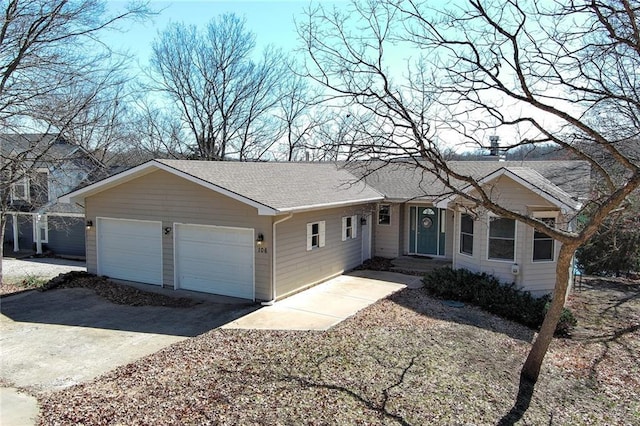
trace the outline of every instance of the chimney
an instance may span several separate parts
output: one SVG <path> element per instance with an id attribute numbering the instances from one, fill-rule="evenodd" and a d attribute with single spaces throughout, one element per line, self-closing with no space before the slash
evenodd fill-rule
<path id="1" fill-rule="evenodd" d="M 493 135 L 489 137 L 490 143 L 490 156 L 497 157 L 500 155 L 499 136 L 495 135 Z"/>

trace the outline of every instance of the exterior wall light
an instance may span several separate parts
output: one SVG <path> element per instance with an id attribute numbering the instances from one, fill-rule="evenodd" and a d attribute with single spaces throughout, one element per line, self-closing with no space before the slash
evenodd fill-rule
<path id="1" fill-rule="evenodd" d="M 257 246 L 258 245 L 262 245 L 264 241 L 264 237 L 262 233 L 259 233 L 256 239 Z"/>
<path id="2" fill-rule="evenodd" d="M 93 221 L 91 220 L 87 220 L 86 223 L 86 229 L 89 230 L 91 229 L 93 225 Z"/>
<path id="3" fill-rule="evenodd" d="M 172 228 L 170 227 L 165 227 L 164 230 L 164 235 L 167 235 L 171 232 Z"/>

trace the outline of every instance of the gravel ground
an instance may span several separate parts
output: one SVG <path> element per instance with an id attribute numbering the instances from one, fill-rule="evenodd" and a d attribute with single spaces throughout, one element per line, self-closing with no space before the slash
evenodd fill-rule
<path id="1" fill-rule="evenodd" d="M 79 261 L 54 258 L 30 258 L 22 259 L 2 258 L 2 270 L 4 278 L 17 278 L 29 276 L 47 278 L 52 278 L 61 273 L 65 273 L 71 271 L 86 271 L 86 265 L 84 261 Z"/>
<path id="2" fill-rule="evenodd" d="M 473 307 L 452 308 L 428 296 L 424 290 L 406 289 L 376 304 L 326 332 L 306 332 L 215 330 L 174 345 L 87 383 L 41 398 L 40 425 L 83 424 L 87 425 L 212 424 L 495 424 L 512 408 L 518 389 L 518 374 L 535 332 L 521 326 L 498 318 Z M 554 340 L 522 424 L 587 425 L 640 425 L 640 284 L 589 280 L 584 291 L 573 294 L 569 302 L 580 322 L 575 338 Z"/>

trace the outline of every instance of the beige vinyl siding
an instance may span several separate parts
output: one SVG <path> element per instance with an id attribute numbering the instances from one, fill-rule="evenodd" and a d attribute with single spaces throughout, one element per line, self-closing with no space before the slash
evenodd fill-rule
<path id="1" fill-rule="evenodd" d="M 454 239 L 456 235 L 454 231 L 454 226 L 455 222 L 454 211 L 450 210 L 446 210 L 444 214 L 446 223 L 445 224 L 445 259 L 453 259 L 453 253 Z"/>
<path id="2" fill-rule="evenodd" d="M 556 271 L 556 262 L 561 244 L 557 241 L 554 242 L 554 261 L 533 262 L 533 238 L 534 232 L 533 228 L 527 226 L 526 232 L 527 242 L 524 248 L 524 258 L 520 269 L 526 270 L 527 281 L 526 283 L 527 289 L 535 295 L 542 295 L 551 292 L 555 285 Z"/>
<path id="3" fill-rule="evenodd" d="M 163 236 L 163 286 L 173 288 L 174 282 L 174 273 L 173 224 L 177 223 L 228 226 L 255 229 L 255 236 L 262 232 L 265 241 L 262 246 L 266 249 L 266 253 L 255 253 L 255 277 L 256 299 L 270 299 L 271 257 L 271 218 L 267 216 L 258 216 L 256 209 L 164 171 L 156 171 L 102 192 L 86 199 L 86 219 L 96 223 L 96 217 L 162 221 L 162 228 L 171 227 L 173 231 Z M 87 233 L 87 267 L 90 272 L 97 272 L 95 227 Z"/>
<path id="4" fill-rule="evenodd" d="M 400 256 L 400 250 L 399 252 L 401 237 L 401 208 L 400 204 L 394 203 L 380 203 L 383 204 L 390 204 L 391 216 L 389 225 L 382 225 L 378 224 L 377 206 L 373 216 L 374 223 L 373 230 L 375 237 L 374 256 L 378 256 L 388 258 L 394 258 Z"/>
<path id="5" fill-rule="evenodd" d="M 398 247 L 397 256 L 400 256 L 402 254 L 406 254 L 406 248 L 408 247 L 409 243 L 408 233 L 404 230 L 408 229 L 408 217 L 405 216 L 409 214 L 409 208 L 403 203 L 398 206 L 398 215 L 399 220 L 398 227 Z"/>
<path id="6" fill-rule="evenodd" d="M 276 281 L 277 285 L 277 299 L 351 269 L 361 264 L 362 248 L 362 232 L 360 219 L 364 213 L 372 210 L 374 206 L 360 206 L 348 208 L 339 208 L 294 214 L 292 218 L 277 225 Z M 307 224 L 321 221 L 325 221 L 325 246 L 307 250 Z M 356 215 L 357 237 L 342 241 L 342 217 Z"/>
<path id="7" fill-rule="evenodd" d="M 515 259 L 511 261 L 489 260 L 488 255 L 489 213 L 482 214 L 474 223 L 474 240 L 472 257 L 459 253 L 459 243 L 460 212 L 457 212 L 454 223 L 455 227 L 453 239 L 454 245 L 455 268 L 463 268 L 478 272 L 484 272 L 495 276 L 505 283 L 515 282 L 517 286 L 531 292 L 535 296 L 541 296 L 552 291 L 555 284 L 555 262 L 532 262 L 533 248 L 533 228 L 520 222 L 516 223 Z M 497 184 L 491 192 L 493 199 L 505 207 L 523 214 L 532 214 L 532 205 L 537 210 L 552 211 L 558 208 L 546 200 L 519 184 L 504 176 L 491 183 Z M 512 272 L 513 263 L 518 263 L 520 273 L 516 276 Z M 560 247 L 560 243 L 556 241 L 555 246 L 556 258 Z"/>

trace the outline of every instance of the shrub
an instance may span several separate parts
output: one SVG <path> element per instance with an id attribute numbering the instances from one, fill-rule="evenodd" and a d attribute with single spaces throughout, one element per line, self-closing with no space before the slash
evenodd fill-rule
<path id="1" fill-rule="evenodd" d="M 530 292 L 517 289 L 514 283 L 504 284 L 495 277 L 484 273 L 475 273 L 465 269 L 453 269 L 449 267 L 437 269 L 426 275 L 423 281 L 427 290 L 433 295 L 440 298 L 451 299 L 475 305 L 503 318 L 511 320 L 532 328 L 539 328 L 543 321 L 550 298 L 548 295 L 540 298 L 533 297 Z M 556 335 L 567 335 L 572 327 L 576 325 L 576 319 L 566 307 L 556 330 Z"/>
<path id="2" fill-rule="evenodd" d="M 555 334 L 557 336 L 569 336 L 571 331 L 577 324 L 577 320 L 571 311 L 567 308 L 563 308 L 559 321 L 556 327 Z M 550 302 L 545 305 L 545 315 L 550 305 Z"/>
<path id="3" fill-rule="evenodd" d="M 606 276 L 611 275 L 620 276 L 624 274 L 628 276 L 635 272 L 640 271 L 640 195 L 627 197 L 628 205 L 623 209 L 609 215 L 603 222 L 599 230 L 577 251 L 576 257 L 579 267 L 585 274 Z"/>

